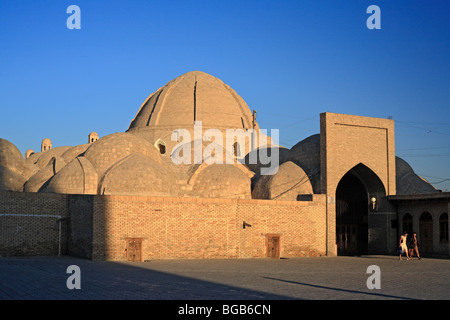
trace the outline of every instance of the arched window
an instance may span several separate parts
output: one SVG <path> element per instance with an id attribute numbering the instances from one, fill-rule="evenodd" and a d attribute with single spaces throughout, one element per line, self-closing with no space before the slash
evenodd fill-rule
<path id="1" fill-rule="evenodd" d="M 447 243 L 449 242 L 448 227 L 448 214 L 446 213 L 442 213 L 439 218 L 439 228 L 440 232 L 439 235 L 440 243 Z"/>
<path id="2" fill-rule="evenodd" d="M 413 228 L 413 221 L 412 216 L 408 213 L 406 213 L 403 217 L 403 229 L 404 233 L 405 231 L 409 233 L 412 232 Z"/>

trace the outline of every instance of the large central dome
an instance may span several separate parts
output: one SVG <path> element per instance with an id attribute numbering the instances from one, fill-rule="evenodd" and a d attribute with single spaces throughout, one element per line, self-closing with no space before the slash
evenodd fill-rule
<path id="1" fill-rule="evenodd" d="M 147 128 L 191 128 L 195 121 L 202 121 L 203 128 L 232 129 L 253 129 L 252 113 L 243 99 L 229 86 L 217 78 L 206 73 L 198 71 L 193 71 L 182 75 L 169 82 L 148 97 L 142 105 L 127 130 L 132 131 Z"/>

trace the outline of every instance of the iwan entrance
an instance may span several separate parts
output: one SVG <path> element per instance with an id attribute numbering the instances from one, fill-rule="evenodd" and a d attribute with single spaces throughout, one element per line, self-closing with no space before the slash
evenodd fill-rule
<path id="1" fill-rule="evenodd" d="M 356 175 L 349 171 L 341 180 L 338 185 L 336 192 L 336 233 L 337 255 L 358 255 L 367 254 L 368 250 L 368 193 L 366 187 Z"/>

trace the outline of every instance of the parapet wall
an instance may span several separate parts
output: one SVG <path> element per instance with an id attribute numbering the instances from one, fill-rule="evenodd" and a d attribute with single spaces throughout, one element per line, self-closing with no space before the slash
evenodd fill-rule
<path id="1" fill-rule="evenodd" d="M 70 195 L 12 192 L 0 192 L 0 256 L 35 255 L 50 255 L 67 254 L 97 260 L 127 260 L 127 239 L 140 239 L 142 244 L 139 260 L 193 258 L 246 258 L 267 256 L 267 235 L 276 235 L 280 237 L 280 257 L 326 255 L 326 203 L 324 195 L 313 195 L 312 201 L 288 201 L 223 199 L 116 196 Z"/>

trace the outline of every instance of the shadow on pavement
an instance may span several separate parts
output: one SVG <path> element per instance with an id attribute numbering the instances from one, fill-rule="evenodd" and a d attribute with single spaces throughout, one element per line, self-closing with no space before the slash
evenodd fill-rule
<path id="1" fill-rule="evenodd" d="M 74 300 L 190 300 L 287 300 L 293 298 L 290 297 L 246 289 L 153 270 L 121 263 L 100 261 L 94 261 L 67 257 L 53 258 L 0 258 L 0 300 Z M 66 273 L 68 265 L 78 265 L 81 271 L 81 289 L 68 289 L 66 282 L 72 273 Z"/>

